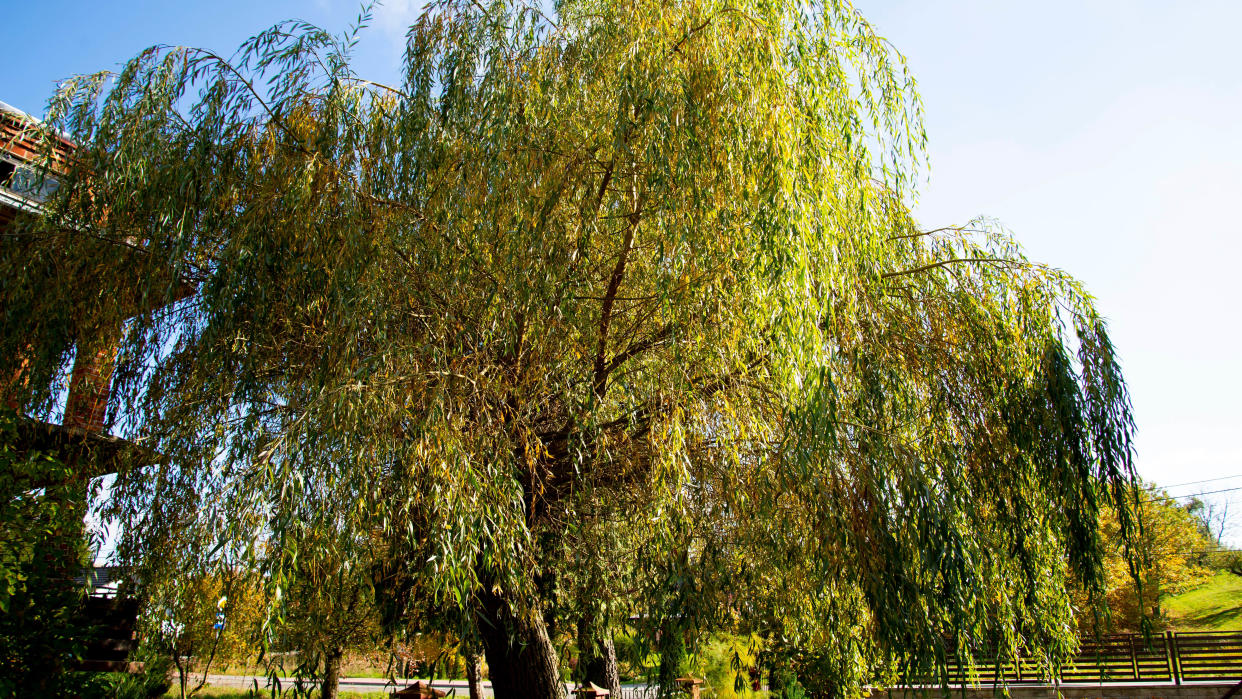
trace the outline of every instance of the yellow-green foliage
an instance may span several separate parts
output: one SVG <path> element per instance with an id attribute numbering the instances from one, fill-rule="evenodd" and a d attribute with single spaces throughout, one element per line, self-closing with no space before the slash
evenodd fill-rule
<path id="1" fill-rule="evenodd" d="M 1142 523 L 1141 535 L 1134 540 L 1139 579 L 1137 583 L 1124 551 L 1115 514 L 1110 509 L 1102 512 L 1100 532 L 1109 553 L 1105 561 L 1106 579 L 1106 598 L 1112 624 L 1117 630 L 1138 631 L 1145 614 L 1157 628 L 1164 628 L 1172 622 L 1165 607 L 1167 600 L 1200 586 L 1211 579 L 1213 571 L 1203 564 L 1205 550 L 1212 548 L 1193 516 L 1175 500 L 1164 497 L 1163 491 L 1148 490 L 1139 510 Z"/>
<path id="2" fill-rule="evenodd" d="M 751 690 L 751 669 L 758 671 L 756 656 L 760 640 L 727 634 L 714 634 L 699 650 L 695 664 L 695 675 L 706 680 L 705 697 L 722 699 L 749 699 L 760 696 L 766 696 L 766 693 L 756 693 Z"/>
<path id="3" fill-rule="evenodd" d="M 260 651 L 262 626 L 267 610 L 261 587 L 255 576 L 239 569 L 203 572 L 188 577 L 163 580 L 149 588 L 142 617 L 145 642 L 151 650 L 173 659 L 177 685 L 184 682 L 188 692 L 199 683 L 189 676 L 195 672 L 217 671 L 231 664 L 243 665 L 256 658 Z M 224 627 L 218 630 L 213 629 L 220 611 L 224 611 Z"/>
<path id="4" fill-rule="evenodd" d="M 548 2 L 449 0 L 430 3 L 410 31 L 401 84 L 381 86 L 353 73 L 354 36 L 289 22 L 252 38 L 230 60 L 203 49 L 152 47 L 120 72 L 65 81 L 47 119 L 80 145 L 45 214 L 0 240 L 0 387 L 38 412 L 55 409 L 54 384 L 84 323 L 125 329 L 113 389 L 123 431 L 162 456 L 157 464 L 122 470 L 111 493 L 125 557 L 152 581 L 176 577 L 188 555 L 203 550 L 217 567 L 241 561 L 262 576 L 275 617 L 287 612 L 327 620 L 349 612 L 333 581 L 348 580 L 364 599 L 383 597 L 389 629 L 415 623 L 422 608 L 469 628 L 523 622 L 527 638 L 488 651 L 543 653 L 541 667 L 556 667 L 544 623 L 565 558 L 547 554 L 608 504 L 628 536 L 572 552 L 613 576 L 612 561 L 631 557 L 613 586 L 638 618 L 691 630 L 725 614 L 815 661 L 827 693 L 856 695 L 871 668 L 898 661 L 917 672 L 943 671 L 945 653 L 987 645 L 1061 655 L 1072 641 L 1067 582 L 1098 590 L 1105 574 L 1097 533 L 1099 504 L 1115 506 L 1122 539 L 1132 537 L 1132 430 L 1128 394 L 1105 325 L 1082 286 L 1060 270 L 1027 260 L 1011 235 L 984 221 L 926 231 L 910 215 L 924 145 L 921 105 L 903 60 L 850 3 L 801 0 L 571 0 Z"/>

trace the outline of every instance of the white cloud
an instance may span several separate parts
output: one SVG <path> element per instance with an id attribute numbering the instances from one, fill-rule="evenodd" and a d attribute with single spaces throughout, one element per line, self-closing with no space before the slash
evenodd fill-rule
<path id="1" fill-rule="evenodd" d="M 373 26 L 381 32 L 387 40 L 391 41 L 404 48 L 406 34 L 410 26 L 415 22 L 425 6 L 424 0 L 387 0 L 381 4 L 377 4 L 374 10 L 374 22 Z"/>

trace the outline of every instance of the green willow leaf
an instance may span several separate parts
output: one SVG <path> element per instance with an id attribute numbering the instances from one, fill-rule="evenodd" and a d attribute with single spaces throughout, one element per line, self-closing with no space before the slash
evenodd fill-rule
<path id="1" fill-rule="evenodd" d="M 919 100 L 903 60 L 848 3 L 763 0 L 623 3 L 563 0 L 552 17 L 521 2 L 432 2 L 409 32 L 401 85 L 381 86 L 352 73 L 353 41 L 301 23 L 282 24 L 249 40 L 231 59 L 198 49 L 152 47 L 119 73 L 70 79 L 52 101 L 48 124 L 80 144 L 45 217 L 25 221 L 3 242 L 0 377 L 32 414 L 49 414 L 72 347 L 108 331 L 121 335 L 114 386 L 118 432 L 149 444 L 163 459 L 119 475 L 110 506 L 125 535 L 118 551 L 154 587 L 186 566 L 245 566 L 262 574 L 277 627 L 308 578 L 350 565 L 389 630 L 447 627 L 484 645 L 499 695 L 544 696 L 556 683 L 528 667 L 557 664 L 547 625 L 640 618 L 638 632 L 694 635 L 726 626 L 765 639 L 767 653 L 797 660 L 807 681 L 853 697 L 865 682 L 947 678 L 948 666 L 990 648 L 1052 669 L 1070 653 L 1077 637 L 1067 586 L 1101 590 L 1100 508 L 1115 507 L 1123 532 L 1133 531 L 1132 418 L 1118 359 L 1088 294 L 1061 271 L 1028 261 L 1008 233 L 989 221 L 925 232 L 908 212 L 925 140 Z"/>

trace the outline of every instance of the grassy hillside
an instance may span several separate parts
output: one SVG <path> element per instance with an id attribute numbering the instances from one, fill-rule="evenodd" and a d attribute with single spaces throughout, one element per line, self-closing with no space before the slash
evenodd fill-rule
<path id="1" fill-rule="evenodd" d="M 1170 629 L 1181 631 L 1242 631 L 1242 577 L 1221 571 L 1201 587 L 1164 600 L 1162 605 L 1170 617 Z"/>

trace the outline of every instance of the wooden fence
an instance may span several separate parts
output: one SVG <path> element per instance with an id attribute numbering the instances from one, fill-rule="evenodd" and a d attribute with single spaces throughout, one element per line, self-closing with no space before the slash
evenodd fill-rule
<path id="1" fill-rule="evenodd" d="M 1112 635 L 1084 640 L 1074 660 L 1062 668 L 1056 679 L 1063 683 L 1164 683 L 1242 681 L 1242 632 L 1166 632 L 1146 638 L 1139 634 Z M 967 675 L 954 663 L 950 663 L 949 672 L 964 682 L 1021 684 L 1026 683 L 1046 683 L 1050 680 L 1033 664 L 984 662 L 981 657 L 972 674 Z"/>

